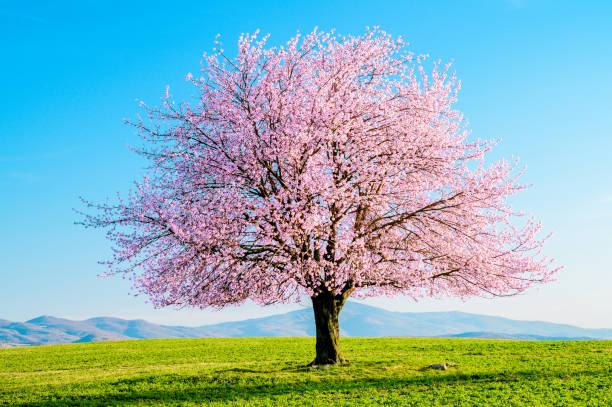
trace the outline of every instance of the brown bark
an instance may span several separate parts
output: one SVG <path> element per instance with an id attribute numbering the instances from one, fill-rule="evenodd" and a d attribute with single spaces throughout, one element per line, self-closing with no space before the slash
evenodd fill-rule
<path id="1" fill-rule="evenodd" d="M 316 329 L 316 358 L 310 365 L 327 365 L 348 362 L 341 354 L 338 343 L 339 337 L 339 326 L 338 317 L 340 312 L 350 293 L 335 295 L 328 292 L 323 292 L 312 298 L 313 307 Z"/>

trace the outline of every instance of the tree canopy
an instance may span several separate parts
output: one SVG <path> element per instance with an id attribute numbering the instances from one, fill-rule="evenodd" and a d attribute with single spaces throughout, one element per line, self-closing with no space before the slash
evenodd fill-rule
<path id="1" fill-rule="evenodd" d="M 138 152 L 150 160 L 150 172 L 125 199 L 113 204 L 89 204 L 99 210 L 85 219 L 87 226 L 106 227 L 116 249 L 110 272 L 133 272 L 136 289 L 148 295 L 156 306 L 220 307 L 249 300 L 265 304 L 331 295 L 345 299 L 349 294 L 365 296 L 402 293 L 417 298 L 425 296 L 511 295 L 522 291 L 535 282 L 546 282 L 556 269 L 539 253 L 545 239 L 537 237 L 541 224 L 513 210 L 506 199 L 526 186 L 519 184 L 515 163 L 503 160 L 487 165 L 483 156 L 497 141 L 468 139 L 467 127 L 461 113 L 453 108 L 460 85 L 449 65 L 431 64 L 407 51 L 404 41 L 375 28 L 360 36 L 345 37 L 317 31 L 290 39 L 284 46 L 270 47 L 255 34 L 240 37 L 236 57 L 228 58 L 221 49 L 203 56 L 201 75 L 185 77 L 197 90 L 197 100 L 175 104 L 168 95 L 161 107 L 145 107 L 149 119 L 133 122 L 146 143 Z"/>

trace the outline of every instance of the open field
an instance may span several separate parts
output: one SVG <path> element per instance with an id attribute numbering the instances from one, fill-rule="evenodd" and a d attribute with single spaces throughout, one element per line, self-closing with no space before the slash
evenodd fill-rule
<path id="1" fill-rule="evenodd" d="M 319 405 L 496 406 L 612 406 L 612 341 L 542 342 L 448 339 L 378 338 L 342 338 L 341 347 L 352 363 L 327 369 L 315 370 L 302 367 L 314 357 L 314 338 L 237 338 L 231 339 L 180 339 L 125 341 L 59 345 L 0 350 L 0 405 L 23 406 L 106 405 Z M 453 362 L 458 365 L 445 371 L 422 369 L 431 363 Z"/>

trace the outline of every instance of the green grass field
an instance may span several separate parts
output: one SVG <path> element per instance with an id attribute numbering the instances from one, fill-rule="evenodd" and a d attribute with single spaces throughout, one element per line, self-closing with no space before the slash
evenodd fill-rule
<path id="1" fill-rule="evenodd" d="M 287 405 L 324 405 L 489 406 L 612 406 L 612 341 L 544 342 L 444 339 L 382 338 L 343 338 L 341 343 L 344 353 L 350 360 L 349 364 L 318 370 L 302 367 L 313 358 L 314 342 L 313 338 L 247 338 L 243 339 L 183 339 L 124 341 L 32 347 L 0 350 L 0 405 L 27 406 L 93 405 L 98 406 L 131 405 Z M 454 362 L 459 365 L 444 371 L 422 369 L 430 363 Z"/>

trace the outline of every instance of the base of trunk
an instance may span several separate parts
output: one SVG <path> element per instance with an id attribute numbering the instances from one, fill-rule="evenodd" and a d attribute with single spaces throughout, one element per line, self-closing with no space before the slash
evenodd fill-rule
<path id="1" fill-rule="evenodd" d="M 328 367 L 340 364 L 348 364 L 349 360 L 345 358 L 341 357 L 342 358 L 337 359 L 334 361 L 329 360 L 329 359 L 323 363 L 319 363 L 316 359 L 305 366 L 314 369 L 324 369 Z"/>
<path id="2" fill-rule="evenodd" d="M 316 366 L 327 365 L 331 365 L 343 363 L 347 363 L 350 361 L 342 355 L 339 349 L 337 347 L 331 352 L 325 352 L 325 355 L 317 355 L 313 361 L 307 365 L 311 367 Z"/>

